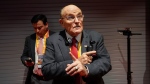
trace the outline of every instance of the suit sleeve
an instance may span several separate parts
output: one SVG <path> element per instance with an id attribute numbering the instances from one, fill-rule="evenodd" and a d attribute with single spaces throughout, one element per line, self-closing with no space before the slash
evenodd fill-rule
<path id="1" fill-rule="evenodd" d="M 28 40 L 29 42 L 28 37 L 26 37 L 24 47 L 23 52 L 21 56 L 21 60 L 24 65 L 26 66 L 25 63 L 25 59 L 29 57 L 29 45 L 27 44 L 29 44 Z"/>
<path id="2" fill-rule="evenodd" d="M 55 42 L 53 36 L 50 40 L 50 38 L 47 39 L 46 44 L 46 50 L 45 54 L 43 58 L 42 69 L 43 74 L 46 79 L 60 79 L 62 80 L 68 78 L 69 80 L 70 76 L 66 74 L 65 68 L 67 67 L 67 64 L 70 64 L 74 61 L 70 60 L 60 60 L 60 59 L 62 56 L 61 52 L 58 46 L 56 40 Z M 66 53 L 66 54 L 70 54 L 68 53 L 70 52 Z M 56 36 L 55 38 L 57 39 Z"/>
<path id="3" fill-rule="evenodd" d="M 93 80 L 91 81 L 96 80 L 94 81 L 99 80 L 103 77 L 101 76 L 103 76 L 110 71 L 112 67 L 111 66 L 110 56 L 109 55 L 107 51 L 105 46 L 104 45 L 104 41 L 102 35 L 101 35 L 98 33 L 94 33 L 92 34 L 96 36 L 92 36 L 93 40 L 97 41 L 96 42 L 93 47 L 94 47 L 94 48 L 96 51 L 96 56 L 93 57 L 93 62 L 90 64 L 85 65 L 88 67 L 89 71 L 88 77 L 82 79 L 84 79 L 84 80 L 89 82 L 89 81 Z"/>

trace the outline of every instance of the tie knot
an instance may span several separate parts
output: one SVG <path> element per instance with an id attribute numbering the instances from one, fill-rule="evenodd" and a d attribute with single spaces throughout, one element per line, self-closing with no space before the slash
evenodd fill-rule
<path id="1" fill-rule="evenodd" d="M 71 38 L 75 40 L 76 38 L 75 37 Z"/>
<path id="2" fill-rule="evenodd" d="M 72 40 L 72 44 L 76 44 L 77 41 L 75 37 L 73 37 Z"/>
<path id="3" fill-rule="evenodd" d="M 41 40 L 44 39 L 40 37 L 39 39 Z"/>

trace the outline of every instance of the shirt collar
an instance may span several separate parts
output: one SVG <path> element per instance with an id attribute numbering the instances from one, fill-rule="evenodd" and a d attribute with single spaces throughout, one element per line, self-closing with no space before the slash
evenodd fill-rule
<path id="1" fill-rule="evenodd" d="M 47 38 L 48 35 L 49 37 L 49 29 L 45 34 L 43 38 L 42 39 L 45 37 Z M 42 38 L 36 34 L 37 39 L 38 39 Z"/>
<path id="2" fill-rule="evenodd" d="M 36 34 L 36 38 L 38 41 L 41 37 Z"/>
<path id="3" fill-rule="evenodd" d="M 80 42 L 81 36 L 82 34 L 81 33 L 79 34 L 75 37 L 78 42 Z M 67 39 L 70 39 L 68 38 L 72 39 L 74 37 L 71 36 L 66 32 L 65 31 Z"/>

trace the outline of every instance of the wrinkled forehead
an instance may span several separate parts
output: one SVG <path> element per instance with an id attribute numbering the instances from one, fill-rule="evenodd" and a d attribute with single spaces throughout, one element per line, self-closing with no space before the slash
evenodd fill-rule
<path id="1" fill-rule="evenodd" d="M 72 14 L 75 15 L 82 14 L 82 13 L 81 9 L 74 5 L 69 5 L 65 7 L 61 10 L 61 16 L 64 16 Z"/>

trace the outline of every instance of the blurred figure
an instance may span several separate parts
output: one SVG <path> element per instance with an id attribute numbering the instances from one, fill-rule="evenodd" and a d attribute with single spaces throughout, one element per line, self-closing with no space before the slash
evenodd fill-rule
<path id="1" fill-rule="evenodd" d="M 28 71 L 27 76 L 25 83 L 26 84 L 51 84 L 52 81 L 50 80 L 48 80 L 43 77 L 43 73 L 41 71 L 41 65 L 43 60 L 43 56 L 45 52 L 46 44 L 46 40 L 49 36 L 53 34 L 54 32 L 49 30 L 48 28 L 48 24 L 46 16 L 42 14 L 37 14 L 36 16 L 35 14 L 31 20 L 31 22 L 35 32 L 36 33 L 32 34 L 31 35 L 26 37 L 25 42 L 24 48 L 21 58 L 22 63 L 27 67 L 28 67 Z"/>

